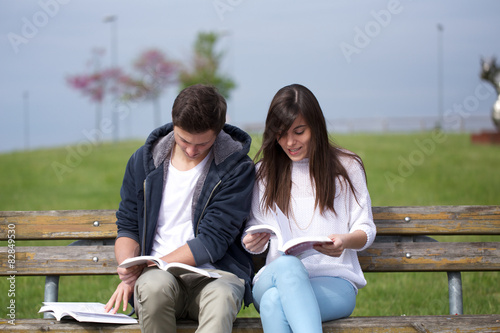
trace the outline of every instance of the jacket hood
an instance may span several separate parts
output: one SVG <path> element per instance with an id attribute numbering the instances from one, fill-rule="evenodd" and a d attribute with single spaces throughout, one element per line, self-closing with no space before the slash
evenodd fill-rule
<path id="1" fill-rule="evenodd" d="M 220 170 L 227 171 L 231 170 L 234 165 L 241 159 L 246 157 L 250 149 L 251 141 L 251 137 L 245 132 L 237 127 L 227 124 L 225 124 L 215 141 L 212 148 L 215 163 Z M 144 168 L 147 175 L 158 167 L 168 158 L 175 143 L 173 132 L 173 124 L 169 123 L 154 130 L 148 137 L 145 143 L 143 152 L 144 156 Z"/>

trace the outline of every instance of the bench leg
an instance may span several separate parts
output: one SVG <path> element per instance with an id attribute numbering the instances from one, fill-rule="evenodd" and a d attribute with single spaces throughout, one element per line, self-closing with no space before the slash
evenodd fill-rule
<path id="1" fill-rule="evenodd" d="M 59 276 L 46 276 L 45 286 L 44 299 L 45 302 L 58 302 L 58 298 Z M 45 313 L 44 314 L 44 318 L 54 318 L 51 314 Z"/>
<path id="2" fill-rule="evenodd" d="M 462 287 L 461 272 L 447 272 L 448 276 L 449 294 L 449 307 L 450 315 L 457 315 L 455 314 L 462 315 L 463 313 L 463 302 Z"/>

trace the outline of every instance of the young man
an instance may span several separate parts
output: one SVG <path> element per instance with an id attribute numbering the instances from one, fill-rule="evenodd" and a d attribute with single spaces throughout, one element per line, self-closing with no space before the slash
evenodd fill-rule
<path id="1" fill-rule="evenodd" d="M 125 310 L 129 298 L 134 295 L 135 308 L 143 332 L 176 332 L 176 319 L 185 318 L 193 319 L 199 322 L 198 332 L 231 332 L 232 325 L 244 299 L 246 305 L 251 303 L 250 281 L 253 274 L 251 259 L 241 245 L 241 233 L 242 227 L 249 214 L 255 175 L 254 164 L 247 155 L 252 140 L 244 131 L 225 123 L 226 101 L 212 86 L 196 85 L 184 89 L 177 97 L 172 108 L 172 123 L 164 125 L 151 133 L 145 144 L 134 153 L 128 162 L 121 190 L 121 201 L 117 215 L 118 234 L 115 245 L 115 253 L 118 264 L 130 257 L 141 255 L 152 255 L 168 262 L 178 262 L 217 272 L 221 278 L 211 279 L 195 273 L 184 274 L 175 276 L 156 267 L 134 266 L 117 270 L 122 281 L 106 305 L 106 310 L 116 312 L 122 302 Z"/>

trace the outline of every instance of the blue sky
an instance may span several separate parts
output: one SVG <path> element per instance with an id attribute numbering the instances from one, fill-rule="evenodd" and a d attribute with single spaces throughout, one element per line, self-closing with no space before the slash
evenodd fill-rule
<path id="1" fill-rule="evenodd" d="M 134 1 L 58 0 L 16 1 L 0 0 L 0 152 L 22 149 L 28 144 L 30 148 L 74 144 L 86 140 L 95 128 L 94 105 L 65 84 L 65 76 L 84 72 L 93 48 L 107 48 L 103 66 L 110 65 L 111 24 L 102 22 L 109 14 L 117 17 L 118 64 L 129 72 L 132 62 L 146 49 L 157 48 L 165 52 L 171 59 L 186 60 L 190 58 L 193 43 L 199 31 L 214 31 L 224 34 L 218 46 L 227 52 L 222 69 L 235 79 L 237 86 L 228 102 L 230 122 L 239 126 L 264 122 L 270 100 L 280 87 L 293 83 L 303 83 L 316 94 L 327 119 L 418 116 L 435 116 L 438 112 L 438 39 L 442 35 L 443 57 L 443 106 L 448 115 L 454 112 L 454 105 L 465 105 L 468 114 L 488 115 L 496 96 L 479 77 L 481 57 L 500 56 L 500 2 L 492 0 L 421 0 L 360 1 L 304 0 L 198 0 Z M 149 101 L 122 106 L 119 127 L 119 138 L 145 138 L 153 128 L 153 107 Z M 170 122 L 170 110 L 178 88 L 172 87 L 161 97 L 162 122 Z M 104 103 L 104 118 L 111 120 L 111 101 Z M 103 129 L 104 139 L 112 140 L 112 132 Z M 24 92 L 29 92 L 28 104 L 23 103 Z M 25 123 L 29 124 L 29 141 L 25 135 Z M 445 27 L 441 35 L 437 28 L 438 23 Z M 29 109 L 29 117 L 25 118 L 24 109 Z"/>

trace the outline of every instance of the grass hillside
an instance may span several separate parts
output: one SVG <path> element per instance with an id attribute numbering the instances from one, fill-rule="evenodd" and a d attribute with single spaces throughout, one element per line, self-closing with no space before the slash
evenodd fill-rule
<path id="1" fill-rule="evenodd" d="M 373 206 L 440 205 L 498 205 L 500 201 L 500 147 L 471 145 L 468 134 L 448 134 L 428 132 L 416 134 L 370 134 L 340 135 L 333 137 L 338 144 L 359 154 L 364 161 Z M 22 152 L 16 152 L 0 155 L 0 210 L 39 210 L 116 209 L 120 201 L 119 192 L 124 171 L 128 158 L 143 142 L 131 141 L 117 144 L 108 143 L 97 146 L 87 143 L 59 148 Z M 359 292 L 355 316 L 382 315 L 404 315 L 448 314 L 447 278 L 445 273 L 368 273 L 366 277 L 369 285 Z M 487 272 L 471 273 L 462 273 L 464 292 L 464 312 L 471 314 L 500 313 L 499 272 Z M 61 277 L 61 284 L 59 301 L 107 301 L 118 283 L 118 277 Z M 43 299 L 44 277 L 16 277 L 16 304 L 17 318 L 35 317 Z M 252 158 L 260 145 L 260 137 L 256 136 L 250 154 Z M 3 278 L 0 282 L 0 295 L 7 295 L 7 281 Z M 255 310 L 247 308 L 240 315 L 256 315 Z M 499 237 L 485 238 L 480 239 L 493 239 L 500 241 Z"/>

